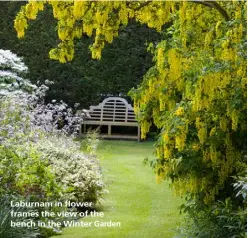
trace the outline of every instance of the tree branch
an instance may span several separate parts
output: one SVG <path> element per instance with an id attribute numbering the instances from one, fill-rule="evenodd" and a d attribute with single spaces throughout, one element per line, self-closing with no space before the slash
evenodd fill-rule
<path id="1" fill-rule="evenodd" d="M 225 19 L 227 21 L 231 20 L 230 19 L 230 18 L 226 10 L 222 7 L 215 1 L 211 1 L 213 2 L 210 2 L 214 7 L 217 11 L 218 10 Z"/>
<path id="2" fill-rule="evenodd" d="M 191 0 L 193 1 L 189 1 L 197 4 L 201 4 L 208 7 L 216 9 L 225 19 L 227 21 L 231 20 L 230 19 L 230 18 L 226 10 L 218 4 L 215 0 L 211 1 L 197 0 Z M 154 1 L 147 1 L 142 3 L 141 2 L 140 6 L 137 7 L 133 9 L 133 10 L 137 11 L 153 2 Z M 128 7 L 130 6 L 128 5 L 127 5 Z"/>
<path id="3" fill-rule="evenodd" d="M 230 19 L 230 18 L 226 10 L 219 5 L 216 1 L 208 1 L 198 0 L 194 0 L 196 1 L 191 1 L 191 2 L 204 5 L 204 6 L 208 6 L 208 7 L 216 9 L 225 19 L 227 21 L 231 20 Z"/>
<path id="4" fill-rule="evenodd" d="M 140 5 L 138 7 L 134 8 L 132 9 L 136 11 L 137 11 L 146 6 L 150 4 L 151 3 L 153 2 L 151 1 L 145 1 L 141 3 L 139 1 Z M 132 2 L 128 2 L 127 6 L 128 8 L 132 8 L 130 5 L 134 2 L 130 1 Z"/>

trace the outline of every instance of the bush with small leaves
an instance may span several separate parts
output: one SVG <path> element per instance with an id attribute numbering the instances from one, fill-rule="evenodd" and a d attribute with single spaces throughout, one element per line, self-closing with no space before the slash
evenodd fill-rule
<path id="1" fill-rule="evenodd" d="M 234 195 L 236 193 L 235 197 L 229 197 L 222 201 L 218 200 L 210 207 L 204 206 L 200 207 L 194 200 L 190 200 L 185 204 L 181 206 L 182 211 L 187 214 L 184 225 L 179 228 L 178 229 L 176 238 L 183 238 L 187 237 L 198 238 L 241 238 L 247 238 L 247 203 L 246 199 L 247 195 L 247 184 L 246 179 L 238 178 L 237 182 L 233 184 Z"/>
<path id="2" fill-rule="evenodd" d="M 99 164 L 94 154 L 90 154 L 86 155 L 80 151 L 80 143 L 75 141 L 71 140 L 71 138 L 63 134 L 59 135 L 53 134 L 48 135 L 50 136 L 45 137 L 39 141 L 39 143 L 35 146 L 38 151 L 42 154 L 42 158 L 47 159 L 52 167 L 52 170 L 56 177 L 56 181 L 62 187 L 63 191 L 63 199 L 67 200 L 80 201 L 86 201 L 95 203 L 98 202 L 104 192 L 104 184 L 102 180 L 102 176 Z"/>
<path id="3" fill-rule="evenodd" d="M 104 191 L 104 186 L 99 164 L 94 154 L 84 154 L 81 150 L 81 144 L 74 139 L 78 128 L 77 127 L 82 119 L 82 115 L 75 115 L 73 109 L 69 107 L 66 103 L 53 101 L 47 104 L 43 101 L 48 88 L 49 81 L 45 85 L 33 86 L 31 91 L 22 89 L 22 84 L 1 84 L 0 80 L 0 173 L 0 196 L 10 195 L 20 197 L 25 200 L 30 199 L 33 201 L 63 201 L 67 200 L 80 201 L 85 201 L 98 203 Z M 48 237 L 55 234 L 61 230 L 54 227 L 39 228 L 42 237 Z M 21 67 L 16 66 L 16 61 L 10 61 L 14 64 L 4 68 L 26 68 L 18 61 Z M 2 61 L 0 50 L 0 66 Z"/>
<path id="4" fill-rule="evenodd" d="M 10 201 L 16 199 L 16 197 L 10 196 L 2 196 L 4 197 L 0 197 L 0 237 L 5 238 L 35 238 L 39 236 L 40 234 L 39 229 L 36 227 L 27 227 L 10 226 L 10 223 L 23 222 L 27 224 L 31 222 L 32 222 L 32 220 L 28 218 L 24 217 L 20 218 L 21 217 L 16 217 L 11 215 L 11 212 L 24 213 L 33 212 L 33 210 L 29 208 L 25 207 L 11 207 Z"/>

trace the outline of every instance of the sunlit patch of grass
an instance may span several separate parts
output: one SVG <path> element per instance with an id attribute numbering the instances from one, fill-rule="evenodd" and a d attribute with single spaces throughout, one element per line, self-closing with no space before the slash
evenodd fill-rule
<path id="1" fill-rule="evenodd" d="M 105 213 L 103 218 L 99 218 L 85 217 L 83 221 L 92 222 L 91 228 L 78 227 L 68 228 L 64 229 L 61 238 L 81 238 L 85 237 L 90 238 L 100 237 L 137 238 L 172 238 L 177 225 L 182 218 L 179 212 L 178 208 L 182 202 L 182 200 L 172 195 L 172 192 L 167 183 L 156 184 L 155 177 L 150 167 L 142 165 L 143 160 L 147 157 L 152 160 L 153 146 L 153 142 L 144 142 L 140 143 L 133 141 L 101 141 L 98 151 L 98 155 L 103 169 L 104 177 L 109 193 L 105 195 L 104 200 L 99 210 Z M 105 222 L 106 221 L 120 222 L 122 227 L 95 227 L 93 223 L 97 220 Z"/>

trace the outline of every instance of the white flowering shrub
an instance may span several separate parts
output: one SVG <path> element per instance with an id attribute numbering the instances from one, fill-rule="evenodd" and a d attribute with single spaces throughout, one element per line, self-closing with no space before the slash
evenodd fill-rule
<path id="1" fill-rule="evenodd" d="M 99 164 L 97 162 L 95 156 L 91 155 L 87 155 L 83 154 L 80 150 L 80 143 L 71 140 L 71 138 L 65 135 L 58 135 L 54 134 L 41 140 L 36 146 L 37 150 L 38 150 L 43 154 L 43 158 L 48 159 L 51 165 L 56 176 L 57 183 L 59 183 L 62 188 L 63 192 L 63 199 L 67 200 L 80 201 L 89 201 L 95 203 L 99 200 L 104 191 L 104 185 L 102 181 L 102 176 Z"/>
<path id="2" fill-rule="evenodd" d="M 39 156 L 41 160 L 48 161 L 56 178 L 56 182 L 61 186 L 63 193 L 63 198 L 67 199 L 97 202 L 103 192 L 103 184 L 99 166 L 94 154 L 84 154 L 80 149 L 80 144 L 76 142 L 73 133 L 76 129 L 75 126 L 82 119 L 78 116 L 74 116 L 72 109 L 68 108 L 66 104 L 53 102 L 49 104 L 43 104 L 42 94 L 47 89 L 43 86 L 38 88 L 31 94 L 24 93 L 22 94 L 11 94 L 1 97 L 0 102 L 0 141 L 3 145 L 16 151 L 18 155 L 24 158 L 30 156 L 29 151 L 33 150 L 37 151 L 36 157 Z M 66 124 L 60 124 L 61 122 Z"/>
<path id="3" fill-rule="evenodd" d="M 73 137 L 78 133 L 80 122 L 82 121 L 83 115 L 75 115 L 70 107 L 65 103 L 61 101 L 60 103 L 56 102 L 55 100 L 47 104 L 44 103 L 44 97 L 48 88 L 45 84 L 38 87 L 30 94 L 24 92 L 19 94 L 11 93 L 4 95 L 0 95 L 0 142 L 7 141 L 11 141 L 12 144 L 27 141 L 36 141 L 47 133 L 67 134 Z"/>
<path id="4" fill-rule="evenodd" d="M 48 89 L 49 89 L 47 85 L 53 83 L 46 80 L 46 85 L 41 85 L 38 87 L 22 77 L 27 72 L 27 68 L 20 58 L 11 52 L 4 50 L 0 50 L 0 105 L 2 109 L 0 112 L 0 142 L 5 139 L 17 134 L 21 136 L 30 132 L 40 130 L 44 132 L 52 132 L 75 133 L 79 130 L 78 126 L 82 119 L 82 115 L 75 115 L 70 107 L 65 103 L 61 101 L 57 103 L 55 99 L 51 103 L 45 104 L 44 101 L 44 97 Z M 32 136 L 37 137 L 37 134 Z"/>
<path id="5" fill-rule="evenodd" d="M 90 153 L 86 155 L 80 150 L 80 144 L 74 140 L 77 133 L 78 127 L 82 119 L 82 115 L 75 115 L 73 109 L 69 108 L 66 103 L 53 101 L 45 105 L 44 98 L 45 94 L 48 89 L 47 85 L 36 86 L 21 77 L 21 73 L 25 73 L 27 69 L 20 59 L 9 51 L 4 51 L 0 50 L 0 198 L 6 195 L 20 196 L 24 199 L 30 198 L 35 200 L 56 201 L 68 200 L 98 202 L 104 190 L 104 185 L 102 179 L 101 171 L 95 155 Z M 44 238 L 54 234 L 56 229 L 49 230 L 45 229 L 39 231 Z"/>
<path id="6" fill-rule="evenodd" d="M 5 95 L 9 94 L 9 92 L 21 93 L 26 91 L 27 92 L 31 92 L 36 86 L 30 83 L 29 80 L 23 78 L 23 77 L 26 73 L 28 69 L 26 65 L 22 62 L 22 59 L 15 54 L 8 50 L 4 50 L 0 49 L 0 95 Z"/>

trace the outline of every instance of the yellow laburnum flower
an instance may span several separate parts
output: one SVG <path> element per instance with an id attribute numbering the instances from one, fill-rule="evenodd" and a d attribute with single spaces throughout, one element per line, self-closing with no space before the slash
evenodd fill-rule
<path id="1" fill-rule="evenodd" d="M 238 110 L 233 110 L 231 115 L 232 121 L 232 128 L 233 130 L 237 130 L 237 128 L 239 120 L 239 115 L 237 111 Z"/>
<path id="2" fill-rule="evenodd" d="M 216 132 L 216 127 L 213 127 L 210 132 L 210 136 L 213 136 Z"/>
<path id="3" fill-rule="evenodd" d="M 163 177 L 157 174 L 156 175 L 156 183 L 159 184 L 163 181 Z"/>
<path id="4" fill-rule="evenodd" d="M 192 145 L 192 149 L 196 151 L 198 151 L 200 148 L 199 144 L 195 143 Z"/>
<path id="5" fill-rule="evenodd" d="M 164 148 L 164 158 L 167 159 L 171 156 L 171 153 L 168 147 L 166 145 Z"/>
<path id="6" fill-rule="evenodd" d="M 218 154 L 215 148 L 211 146 L 210 149 L 210 158 L 213 163 L 216 164 L 218 156 Z"/>
<path id="7" fill-rule="evenodd" d="M 165 143 L 167 143 L 169 141 L 169 137 L 167 133 L 164 133 L 163 138 Z"/>
<path id="8" fill-rule="evenodd" d="M 161 98 L 159 101 L 159 107 L 160 111 L 164 111 L 165 109 L 165 103 Z"/>
<path id="9" fill-rule="evenodd" d="M 177 107 L 179 108 L 175 111 L 175 115 L 178 116 L 182 116 L 184 114 L 184 110 L 183 107 Z"/>
<path id="10" fill-rule="evenodd" d="M 220 127 L 225 133 L 227 130 L 227 119 L 223 117 L 220 119 Z"/>
<path id="11" fill-rule="evenodd" d="M 198 130 L 198 137 L 202 145 L 204 143 L 207 137 L 207 131 L 205 127 L 203 126 L 199 129 Z"/>
<path id="12" fill-rule="evenodd" d="M 221 31 L 220 26 L 222 22 L 223 21 L 219 21 L 216 23 L 215 30 L 216 34 L 218 37 L 221 36 L 222 32 Z"/>

